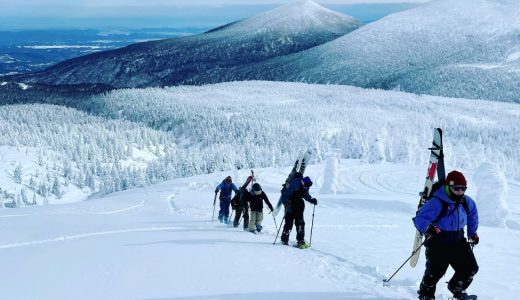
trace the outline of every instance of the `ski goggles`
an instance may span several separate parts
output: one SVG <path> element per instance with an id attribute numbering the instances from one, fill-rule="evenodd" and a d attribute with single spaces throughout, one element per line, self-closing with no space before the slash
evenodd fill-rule
<path id="1" fill-rule="evenodd" d="M 256 195 L 261 195 L 262 191 L 261 190 L 259 191 L 254 191 L 252 192 Z"/>
<path id="2" fill-rule="evenodd" d="M 467 187 L 462 185 L 454 185 L 450 186 L 450 190 L 451 189 L 454 191 L 462 191 L 462 192 L 466 191 Z"/>

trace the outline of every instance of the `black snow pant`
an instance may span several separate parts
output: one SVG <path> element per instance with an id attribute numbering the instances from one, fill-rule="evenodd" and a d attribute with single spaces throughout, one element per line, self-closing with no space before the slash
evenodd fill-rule
<path id="1" fill-rule="evenodd" d="M 242 214 L 243 214 L 243 226 L 244 230 L 247 230 L 248 229 L 249 221 L 249 209 L 246 205 L 245 207 L 239 207 L 236 211 L 235 217 L 233 223 L 234 227 L 238 227 L 239 225 Z"/>
<path id="2" fill-rule="evenodd" d="M 433 245 L 426 248 L 426 269 L 420 286 L 419 295 L 434 297 L 437 283 L 445 274 L 449 265 L 451 265 L 455 272 L 453 276 L 448 283 L 448 289 L 453 293 L 464 291 L 468 288 L 479 268 L 476 259 L 469 243 L 464 238 L 452 245 Z"/>
<path id="3" fill-rule="evenodd" d="M 288 243 L 290 234 L 292 230 L 294 224 L 296 227 L 296 239 L 299 243 L 304 241 L 305 233 L 304 211 L 304 207 L 300 208 L 297 208 L 288 210 L 285 215 L 285 222 L 283 230 L 281 237 L 281 241 L 284 243 Z"/>

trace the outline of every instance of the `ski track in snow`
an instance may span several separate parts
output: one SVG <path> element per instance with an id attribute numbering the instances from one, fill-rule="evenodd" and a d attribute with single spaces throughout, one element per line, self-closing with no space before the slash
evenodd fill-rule
<path id="1" fill-rule="evenodd" d="M 125 208 L 112 211 L 101 212 L 98 214 L 107 215 L 114 214 L 124 212 L 130 210 L 137 209 L 135 208 L 143 207 L 145 204 L 146 200 L 142 200 L 139 204 L 128 207 Z"/>
<path id="2" fill-rule="evenodd" d="M 402 226 L 410 226 L 410 244 L 402 246 L 407 249 L 411 247 L 413 234 L 410 221 L 402 216 L 411 217 L 417 200 L 413 189 L 420 189 L 422 184 L 421 169 L 391 165 L 370 166 L 363 164 L 339 165 L 337 179 L 339 190 L 337 194 L 318 194 L 321 187 L 317 185 L 311 189 L 311 194 L 319 199 L 311 248 L 304 250 L 278 245 L 269 246 L 275 238 L 277 230 L 270 214 L 264 213 L 263 232 L 255 235 L 216 222 L 212 222 L 214 187 L 224 175 L 216 174 L 203 175 L 192 178 L 184 178 L 141 189 L 118 193 L 76 204 L 31 208 L 31 214 L 0 215 L 5 221 L 25 217 L 44 219 L 54 215 L 67 220 L 68 215 L 74 218 L 82 214 L 95 220 L 99 230 L 88 231 L 88 227 L 81 227 L 65 234 L 67 225 L 48 238 L 11 241 L 5 238 L 0 250 L 20 248 L 122 235 L 131 242 L 125 242 L 125 246 L 166 245 L 172 244 L 191 245 L 197 242 L 197 234 L 204 232 L 208 235 L 200 243 L 218 249 L 228 249 L 228 244 L 240 245 L 237 251 L 254 251 L 260 244 L 266 252 L 291 257 L 291 264 L 304 265 L 308 276 L 325 281 L 339 284 L 337 298 L 359 299 L 368 292 L 375 299 L 404 299 L 415 298 L 419 277 L 409 275 L 423 272 L 422 268 L 406 269 L 393 279 L 388 288 L 383 286 L 382 279 L 387 278 L 407 255 L 403 250 L 363 244 L 367 242 L 377 244 L 388 243 L 394 240 L 393 235 L 402 231 Z M 289 172 L 284 169 L 264 169 L 256 171 L 256 175 L 273 204 L 278 200 L 280 181 Z M 165 236 L 133 243 L 134 238 L 131 233 L 164 232 Z M 310 165 L 306 173 L 315 178 L 323 178 L 323 165 Z M 312 206 L 308 205 L 305 212 L 306 239 L 310 239 Z M 232 174 L 238 183 L 249 174 L 244 170 Z M 138 226 L 143 223 L 175 223 L 175 226 Z M 516 221 L 507 221 L 508 226 L 516 232 L 520 227 Z M 193 231 L 193 241 L 178 236 Z M 439 287 L 438 298 L 445 298 L 446 291 Z M 358 245 L 355 240 L 363 235 L 364 242 Z M 295 229 L 292 230 L 291 243 L 295 238 Z M 354 296 L 345 298 L 344 291 Z M 215 220 L 218 213 L 218 200 L 215 212 Z M 280 226 L 281 216 L 275 222 Z M 406 238 L 394 237 L 405 242 Z M 517 211 L 512 211 L 511 215 L 518 215 Z M 337 237 L 345 240 L 334 241 Z M 169 232 L 177 233 L 170 237 Z"/>
<path id="3" fill-rule="evenodd" d="M 25 242 L 8 244 L 0 245 L 0 249 L 4 249 L 21 247 L 37 245 L 51 243 L 67 241 L 93 237 L 120 234 L 140 232 L 166 231 L 173 230 L 184 230 L 188 227 L 151 227 L 149 228 L 139 228 L 120 230 L 107 231 L 95 232 L 65 236 L 62 236 L 54 238 L 41 240 L 37 240 Z"/>

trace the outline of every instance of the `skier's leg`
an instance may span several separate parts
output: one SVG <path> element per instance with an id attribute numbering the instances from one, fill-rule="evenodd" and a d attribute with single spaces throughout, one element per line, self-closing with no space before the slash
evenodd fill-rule
<path id="1" fill-rule="evenodd" d="M 295 221 L 296 231 L 297 233 L 296 238 L 298 243 L 303 243 L 305 238 L 305 226 L 304 215 L 303 217 L 304 212 L 303 209 L 296 212 L 295 213 Z"/>
<path id="2" fill-rule="evenodd" d="M 244 221 L 243 226 L 245 231 L 246 230 L 248 229 L 250 217 L 249 216 L 249 208 L 247 204 L 243 207 L 243 217 Z"/>
<path id="3" fill-rule="evenodd" d="M 230 208 L 230 204 L 231 200 L 230 198 L 226 198 L 224 201 L 223 216 L 224 214 L 224 221 L 227 225 L 229 216 Z"/>
<path id="4" fill-rule="evenodd" d="M 434 298 L 436 287 L 437 282 L 444 276 L 449 265 L 449 250 L 441 246 L 436 246 L 432 247 L 427 247 L 425 252 L 426 258 L 426 267 L 424 275 L 418 292 L 420 296 L 426 296 Z"/>
<path id="5" fill-rule="evenodd" d="M 240 219 L 242 214 L 242 210 L 241 208 L 237 208 L 235 213 L 235 217 L 233 222 L 233 226 L 236 227 L 238 227 Z"/>
<path id="6" fill-rule="evenodd" d="M 221 223 L 223 222 L 224 214 L 224 209 L 225 205 L 224 202 L 225 202 L 223 198 L 220 198 L 219 201 L 219 213 L 218 218 Z"/>
<path id="7" fill-rule="evenodd" d="M 464 239 L 455 246 L 452 260 L 451 265 L 455 271 L 455 272 L 448 284 L 448 289 L 453 293 L 461 292 L 467 289 L 473 280 L 473 276 L 478 272 L 479 268 L 476 259 L 469 243 Z"/>
<path id="8" fill-rule="evenodd" d="M 257 231 L 259 232 L 261 231 L 263 227 L 262 228 L 261 223 L 263 219 L 263 212 L 259 211 L 261 212 L 257 212 L 256 220 L 255 225 Z"/>
<path id="9" fill-rule="evenodd" d="M 281 238 L 282 243 L 287 244 L 289 240 L 289 236 L 293 226 L 294 220 L 293 213 L 288 211 L 285 215 L 285 221 L 282 233 Z"/>
<path id="10" fill-rule="evenodd" d="M 248 229 L 249 231 L 253 232 L 255 229 L 257 214 L 257 212 L 253 211 L 251 211 L 249 224 Z"/>

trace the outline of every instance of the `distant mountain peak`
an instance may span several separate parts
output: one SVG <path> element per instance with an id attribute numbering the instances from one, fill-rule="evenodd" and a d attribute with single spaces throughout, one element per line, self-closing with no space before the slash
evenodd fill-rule
<path id="1" fill-rule="evenodd" d="M 350 24 L 357 27 L 360 24 L 352 17 L 326 8 L 311 0 L 299 0 L 275 8 L 266 12 L 260 14 L 246 19 L 228 27 L 231 30 L 241 30 L 251 32 L 256 30 L 261 31 L 302 31 L 313 30 L 317 28 L 335 26 L 332 24 Z"/>

